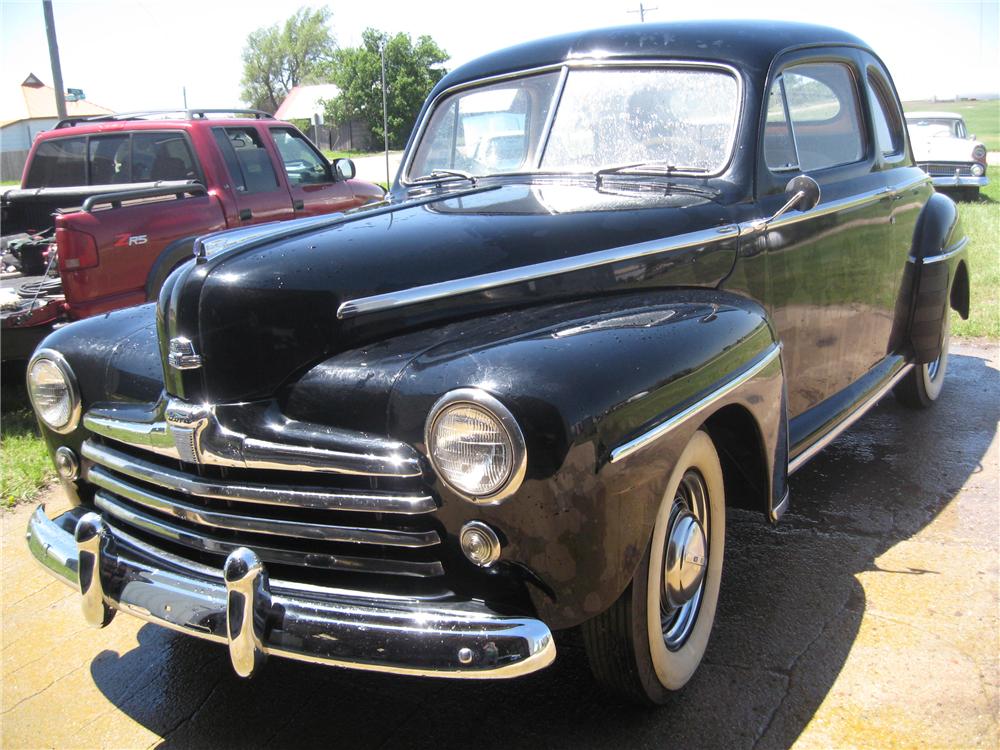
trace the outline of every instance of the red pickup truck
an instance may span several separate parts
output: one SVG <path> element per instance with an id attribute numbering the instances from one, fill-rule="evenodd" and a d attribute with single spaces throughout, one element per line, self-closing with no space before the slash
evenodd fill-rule
<path id="1" fill-rule="evenodd" d="M 383 200 L 385 191 L 378 185 L 354 179 L 354 164 L 346 158 L 329 162 L 295 126 L 254 110 L 189 110 L 182 113 L 143 113 L 61 121 L 55 129 L 38 135 L 26 164 L 20 189 L 7 190 L 2 196 L 4 233 L 27 232 L 18 248 L 38 250 L 50 276 L 14 289 L 8 280 L 1 312 L 3 360 L 27 359 L 36 344 L 54 325 L 145 302 L 154 297 L 167 274 L 192 256 L 193 241 L 199 236 L 229 228 L 324 214 Z"/>

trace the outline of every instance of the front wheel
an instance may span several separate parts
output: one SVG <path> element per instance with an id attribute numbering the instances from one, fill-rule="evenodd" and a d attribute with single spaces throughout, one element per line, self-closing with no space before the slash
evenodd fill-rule
<path id="1" fill-rule="evenodd" d="M 940 354 L 933 362 L 915 366 L 895 387 L 894 392 L 899 402 L 910 408 L 927 409 L 937 401 L 943 389 L 948 361 L 950 337 L 950 311 L 946 310 Z"/>
<path id="2" fill-rule="evenodd" d="M 725 502 L 723 476 L 718 455 L 710 436 L 699 429 L 685 447 L 671 475 L 655 521 L 651 540 L 629 587 L 608 610 L 584 624 L 582 630 L 588 658 L 595 678 L 613 691 L 644 705 L 665 704 L 670 692 L 686 685 L 703 658 L 714 620 L 721 578 L 725 536 Z"/>

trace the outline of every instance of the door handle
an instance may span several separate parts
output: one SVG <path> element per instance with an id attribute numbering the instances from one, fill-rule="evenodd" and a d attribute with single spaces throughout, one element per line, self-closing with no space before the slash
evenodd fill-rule
<path id="1" fill-rule="evenodd" d="M 248 220 L 252 218 L 252 210 L 248 208 L 239 210 L 239 218 L 242 222 Z"/>
<path id="2" fill-rule="evenodd" d="M 301 198 L 293 201 L 293 210 L 304 210 L 304 202 Z"/>

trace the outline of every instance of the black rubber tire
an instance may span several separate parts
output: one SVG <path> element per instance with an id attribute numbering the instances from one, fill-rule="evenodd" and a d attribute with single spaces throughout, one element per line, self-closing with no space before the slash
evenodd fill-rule
<path id="1" fill-rule="evenodd" d="M 681 648 L 668 654 L 668 658 L 682 662 L 668 667 L 676 670 L 666 684 L 659 674 L 651 652 L 651 640 L 649 624 L 650 580 L 651 561 L 658 536 L 656 527 L 631 583 L 611 607 L 582 625 L 581 630 L 589 663 L 595 679 L 610 691 L 631 702 L 645 706 L 662 705 L 689 680 L 704 654 L 717 603 L 724 551 L 725 519 L 725 502 L 722 470 L 715 447 L 707 434 L 699 429 L 685 448 L 671 476 L 661 507 L 672 503 L 680 479 L 688 469 L 695 468 L 705 476 L 711 509 L 709 569 L 697 617 L 690 636 Z M 663 634 L 658 628 L 655 634 L 662 640 Z M 657 589 L 661 578 L 655 579 Z M 663 567 L 659 558 L 656 565 Z"/>
<path id="2" fill-rule="evenodd" d="M 894 388 L 894 395 L 901 404 L 911 409 L 926 409 L 932 406 L 939 398 L 943 388 L 947 370 L 950 339 L 950 311 L 946 310 L 939 357 L 932 363 L 915 365 L 911 370 Z"/>

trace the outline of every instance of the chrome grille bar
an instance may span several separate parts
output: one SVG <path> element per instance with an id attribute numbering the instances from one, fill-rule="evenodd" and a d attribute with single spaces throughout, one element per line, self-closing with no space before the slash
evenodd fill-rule
<path id="1" fill-rule="evenodd" d="M 444 571 L 440 561 L 422 562 L 348 556 L 282 549 L 254 544 L 254 550 L 262 560 L 274 563 L 316 568 L 341 570 L 362 573 L 399 575 L 417 577 L 429 577 L 442 575 Z M 228 542 L 199 532 L 193 532 L 123 505 L 114 496 L 103 490 L 95 492 L 95 506 L 113 518 L 141 531 L 193 549 L 220 555 L 226 555 L 245 544 Z"/>
<path id="2" fill-rule="evenodd" d="M 222 500 L 291 507 L 414 515 L 433 512 L 436 508 L 436 501 L 430 495 L 364 492 L 360 493 L 324 490 L 320 488 L 273 486 L 236 482 L 217 482 L 163 467 L 88 440 L 83 445 L 81 453 L 84 457 L 121 475 L 190 496 Z"/>
<path id="3" fill-rule="evenodd" d="M 173 516 L 189 522 L 222 529 L 324 541 L 418 548 L 436 545 L 440 540 L 436 531 L 406 531 L 352 527 L 256 517 L 221 512 L 175 500 L 123 482 L 100 467 L 91 467 L 86 475 L 90 482 L 146 509 Z"/>

